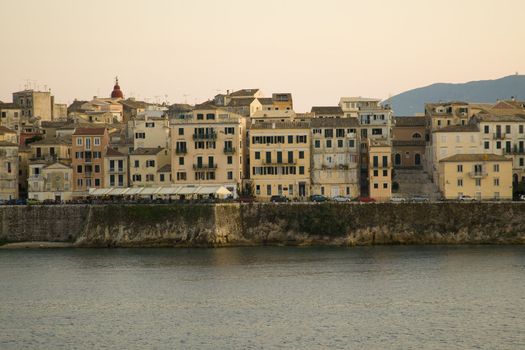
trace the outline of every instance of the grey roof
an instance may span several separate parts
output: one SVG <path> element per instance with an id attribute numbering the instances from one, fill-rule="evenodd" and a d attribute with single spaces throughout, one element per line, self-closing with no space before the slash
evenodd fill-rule
<path id="1" fill-rule="evenodd" d="M 171 164 L 167 164 L 163 166 L 156 172 L 162 173 L 169 172 L 171 172 Z"/>
<path id="2" fill-rule="evenodd" d="M 464 162 L 497 161 L 511 161 L 513 160 L 502 155 L 490 154 L 457 154 L 440 160 L 440 162 L 456 162 L 460 161 Z"/>
<path id="3" fill-rule="evenodd" d="M 441 132 L 478 132 L 479 130 L 478 126 L 475 124 L 468 124 L 466 125 L 450 125 L 433 131 L 434 133 Z"/>
<path id="4" fill-rule="evenodd" d="M 397 146 L 417 146 L 419 147 L 427 145 L 425 140 L 393 140 L 392 142 L 394 147 Z"/>
<path id="5" fill-rule="evenodd" d="M 255 99 L 256 98 L 244 98 L 240 99 L 231 99 L 227 106 L 228 107 L 246 107 L 251 105 Z"/>
<path id="6" fill-rule="evenodd" d="M 397 116 L 393 119 L 395 119 L 395 126 L 398 127 L 406 127 L 421 126 L 425 126 L 426 124 L 426 117 L 422 116 Z"/>
<path id="7" fill-rule="evenodd" d="M 313 106 L 310 111 L 316 114 L 326 114 L 335 115 L 333 114 L 344 115 L 343 111 L 340 106 Z"/>
<path id="8" fill-rule="evenodd" d="M 475 120 L 482 122 L 525 122 L 525 114 L 522 110 L 521 113 L 500 113 L 498 112 L 494 113 L 482 112 L 478 113 L 474 116 Z"/>
<path id="9" fill-rule="evenodd" d="M 72 142 L 70 137 L 66 138 L 59 138 L 51 137 L 49 138 L 45 138 L 41 140 L 33 142 L 29 145 L 62 145 L 71 146 Z"/>
<path id="10" fill-rule="evenodd" d="M 131 155 L 156 155 L 162 151 L 164 151 L 164 148 L 159 148 L 139 148 L 133 151 L 132 151 Z"/>
<path id="11" fill-rule="evenodd" d="M 257 98 L 262 105 L 272 105 L 273 103 L 273 99 L 271 98 Z"/>
<path id="12" fill-rule="evenodd" d="M 237 97 L 252 97 L 260 90 L 256 88 L 254 89 L 242 89 L 231 93 L 230 96 Z"/>

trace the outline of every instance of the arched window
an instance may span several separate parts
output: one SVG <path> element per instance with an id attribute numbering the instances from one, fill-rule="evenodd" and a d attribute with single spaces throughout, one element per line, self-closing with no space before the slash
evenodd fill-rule
<path id="1" fill-rule="evenodd" d="M 413 134 L 412 137 L 414 139 L 418 139 L 422 138 L 422 135 L 419 133 L 417 132 Z"/>
<path id="2" fill-rule="evenodd" d="M 395 165 L 401 165 L 401 155 L 398 153 L 396 153 L 395 156 Z"/>
<path id="3" fill-rule="evenodd" d="M 418 153 L 416 153 L 415 156 L 415 165 L 417 166 L 421 165 L 421 155 Z"/>

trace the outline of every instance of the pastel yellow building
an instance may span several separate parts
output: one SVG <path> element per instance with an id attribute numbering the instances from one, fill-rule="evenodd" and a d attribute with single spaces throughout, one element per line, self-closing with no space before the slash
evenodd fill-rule
<path id="1" fill-rule="evenodd" d="M 441 159 L 439 163 L 439 187 L 443 197 L 446 199 L 456 199 L 462 196 L 469 196 L 478 200 L 488 200 L 492 199 L 501 200 L 512 200 L 512 160 L 501 155 L 489 154 L 457 154 L 452 156 Z"/>
<path id="2" fill-rule="evenodd" d="M 30 175 L 28 179 L 28 198 L 40 201 L 50 200 L 53 201 L 68 201 L 72 199 L 72 186 L 73 170 L 69 165 L 58 162 L 47 164 L 43 161 L 35 161 L 29 165 L 29 171 Z"/>
<path id="3" fill-rule="evenodd" d="M 130 166 L 130 179 L 132 187 L 152 187 L 161 184 L 165 184 L 165 179 L 161 179 L 158 170 L 170 164 L 171 156 L 170 152 L 168 149 L 157 147 L 159 148 L 139 148 L 134 150 L 129 156 Z"/>
<path id="4" fill-rule="evenodd" d="M 168 117 L 150 117 L 146 115 L 140 115 L 128 122 L 128 134 L 133 141 L 134 149 L 143 148 L 155 148 L 159 147 L 164 148 L 169 148 L 170 142 L 170 129 Z"/>
<path id="5" fill-rule="evenodd" d="M 250 129 L 250 178 L 252 182 L 255 196 L 260 200 L 268 200 L 274 195 L 283 195 L 291 199 L 305 200 L 310 194 L 310 124 L 303 122 L 267 122 L 253 124 Z"/>
<path id="6" fill-rule="evenodd" d="M 377 201 L 386 201 L 390 200 L 392 191 L 392 160 L 391 162 L 392 149 L 390 143 L 385 141 L 368 140 L 369 158 L 369 196 Z"/>
<path id="7" fill-rule="evenodd" d="M 471 123 L 464 125 L 451 125 L 433 131 L 430 136 L 432 141 L 427 147 L 427 159 L 429 162 L 427 166 L 435 184 L 439 184 L 439 163 L 441 159 L 457 154 L 478 154 L 483 153 L 480 140 L 479 126 Z"/>
<path id="8" fill-rule="evenodd" d="M 21 122 L 21 109 L 12 103 L 0 103 L 0 126 L 2 126 L 18 132 L 21 130 L 20 124 Z"/>
<path id="9" fill-rule="evenodd" d="M 359 161 L 359 143 L 357 137 L 357 133 L 358 123 L 356 118 L 347 118 L 337 119 L 333 118 L 327 119 L 316 118 L 311 120 L 310 126 L 311 128 L 311 190 L 312 194 L 319 194 L 331 197 L 339 196 L 356 197 L 360 196 L 359 172 L 360 174 Z"/>
<path id="10" fill-rule="evenodd" d="M 219 108 L 212 108 L 208 109 L 197 109 L 178 118 L 171 120 L 171 148 L 172 156 L 171 163 L 173 183 L 184 185 L 220 185 L 225 187 L 236 196 L 244 173 L 244 163 L 247 157 L 246 132 L 246 118 Z"/>
<path id="11" fill-rule="evenodd" d="M 461 125 L 467 125 L 471 117 L 475 114 L 487 108 L 493 107 L 491 104 L 472 103 L 460 102 L 448 102 L 444 103 L 429 103 L 425 104 L 425 115 L 427 119 L 427 126 L 430 131 L 434 131 L 448 126 Z"/>

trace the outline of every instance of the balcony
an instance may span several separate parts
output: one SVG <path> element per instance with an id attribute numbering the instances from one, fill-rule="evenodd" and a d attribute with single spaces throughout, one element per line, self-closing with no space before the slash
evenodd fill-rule
<path id="1" fill-rule="evenodd" d="M 214 132 L 210 133 L 200 134 L 193 134 L 193 140 L 196 141 L 216 140 L 217 136 L 218 135 Z"/>
<path id="2" fill-rule="evenodd" d="M 122 168 L 109 168 L 109 172 L 112 173 L 123 173 L 124 171 L 124 169 Z"/>
<path id="3" fill-rule="evenodd" d="M 193 169 L 196 170 L 212 170 L 217 169 L 217 165 L 216 163 L 214 164 L 193 164 Z"/>
<path id="4" fill-rule="evenodd" d="M 280 166 L 291 165 L 296 165 L 297 163 L 297 161 L 295 159 L 290 161 L 285 162 L 284 160 L 269 160 L 271 161 L 263 160 L 262 164 L 263 163 L 265 165 L 276 165 Z"/>
<path id="5" fill-rule="evenodd" d="M 521 148 L 516 145 L 511 149 L 505 149 L 505 147 L 502 151 L 503 155 L 524 155 L 525 153 L 525 148 Z"/>
<path id="6" fill-rule="evenodd" d="M 493 133 L 493 139 L 497 140 L 501 140 L 506 139 L 506 136 L 508 136 L 504 133 L 498 132 L 500 133 Z"/>
<path id="7" fill-rule="evenodd" d="M 487 172 L 481 171 L 471 171 L 473 172 L 469 172 L 469 176 L 473 178 L 482 178 L 487 177 Z"/>
<path id="8" fill-rule="evenodd" d="M 224 153 L 227 154 L 234 154 L 236 150 L 235 147 L 225 147 L 224 149 Z"/>
<path id="9" fill-rule="evenodd" d="M 187 154 L 187 149 L 185 148 L 176 148 L 175 153 L 178 155 L 183 155 Z"/>

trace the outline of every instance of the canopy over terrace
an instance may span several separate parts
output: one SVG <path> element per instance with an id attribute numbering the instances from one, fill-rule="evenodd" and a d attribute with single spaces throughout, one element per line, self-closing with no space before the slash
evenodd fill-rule
<path id="1" fill-rule="evenodd" d="M 93 188 L 89 189 L 89 195 L 94 197 L 117 196 L 129 197 L 134 196 L 159 197 L 166 196 L 193 197 L 197 196 L 204 197 L 212 196 L 218 198 L 226 198 L 233 195 L 225 186 L 207 186 L 185 185 L 183 186 L 144 187 L 122 188 L 99 188 L 97 189 Z"/>

